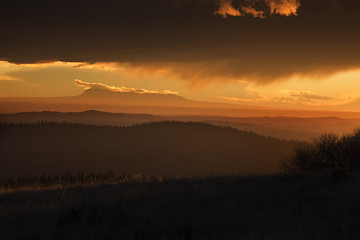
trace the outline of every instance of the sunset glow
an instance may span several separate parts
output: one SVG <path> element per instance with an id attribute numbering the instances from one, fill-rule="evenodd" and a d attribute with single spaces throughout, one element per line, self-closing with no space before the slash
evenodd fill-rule
<path id="1" fill-rule="evenodd" d="M 360 35 L 350 5 L 354 10 L 360 7 L 356 2 L 337 3 L 321 1 L 295 0 L 258 0 L 254 1 L 222 0 L 188 2 L 182 1 L 166 2 L 161 1 L 145 2 L 143 8 L 129 2 L 117 3 L 106 9 L 117 9 L 102 16 L 102 22 L 97 23 L 84 11 L 81 21 L 72 9 L 65 10 L 72 16 L 74 24 L 61 28 L 63 16 L 51 17 L 41 25 L 31 24 L 40 28 L 53 29 L 46 24 L 51 21 L 57 30 L 38 39 L 39 34 L 33 34 L 25 46 L 20 46 L 15 39 L 27 39 L 24 26 L 16 25 L 16 33 L 9 30 L 9 37 L 15 40 L 2 43 L 0 67 L 0 98 L 21 97 L 63 97 L 78 96 L 90 89 L 101 89 L 112 92 L 125 93 L 175 95 L 192 101 L 205 102 L 207 107 L 223 103 L 230 104 L 225 106 L 259 107 L 300 110 L 325 111 L 347 111 L 358 112 L 360 100 L 360 72 L 359 47 Z M 136 9 L 138 15 L 135 20 L 126 9 Z M 87 29 L 88 35 L 84 35 L 80 29 Z M 83 8 L 83 5 L 74 5 L 74 9 Z M 154 9 L 153 13 L 144 9 Z M 91 5 L 85 7 L 92 11 Z M 71 34 L 70 38 L 63 37 Z"/>
<path id="2" fill-rule="evenodd" d="M 82 86 L 86 89 L 101 86 L 112 91 L 127 92 L 177 94 L 190 99 L 217 102 L 225 102 L 239 104 L 246 104 L 276 107 L 281 107 L 335 110 L 357 111 L 360 97 L 360 69 L 341 72 L 328 76 L 303 77 L 296 76 L 265 84 L 261 84 L 245 79 L 224 79 L 220 78 L 209 81 L 202 79 L 194 79 L 195 85 L 189 84 L 188 79 L 175 75 L 170 71 L 159 69 L 146 70 L 142 68 L 134 68 L 115 63 L 98 63 L 94 64 L 62 62 L 35 64 L 14 64 L 2 61 L 0 65 L 0 97 L 7 97 L 44 96 L 50 97 L 78 95 L 82 92 Z"/>
<path id="3" fill-rule="evenodd" d="M 63 0 L 30 0 L 26 1 L 8 0 L 0 3 L 0 225 L 1 239 L 251 239 L 360 239 L 359 211 L 360 141 L 360 0 Z"/>
<path id="4" fill-rule="evenodd" d="M 299 0 L 268 0 L 247 2 L 247 5 L 243 5 L 243 3 L 238 3 L 238 1 L 228 0 L 219 0 L 219 9 L 213 13 L 223 16 L 223 18 L 227 18 L 227 16 L 239 17 L 244 16 L 247 14 L 253 17 L 258 18 L 267 18 L 264 16 L 264 12 L 267 11 L 269 12 L 268 15 L 277 14 L 285 16 L 297 15 L 297 11 L 301 4 Z M 262 9 L 255 9 L 254 4 L 261 2 L 265 4 L 268 9 L 260 10 Z M 239 6 L 237 8 L 236 4 Z"/>
<path id="5" fill-rule="evenodd" d="M 213 13 L 221 15 L 225 18 L 227 18 L 227 15 L 234 16 L 242 16 L 242 15 L 239 10 L 235 9 L 232 5 L 232 4 L 231 0 L 222 0 L 220 6 L 218 10 Z"/>

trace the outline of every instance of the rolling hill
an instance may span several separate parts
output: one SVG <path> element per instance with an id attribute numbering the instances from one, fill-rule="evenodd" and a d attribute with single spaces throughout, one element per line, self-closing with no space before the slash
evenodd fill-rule
<path id="1" fill-rule="evenodd" d="M 11 123 L 37 123 L 42 121 L 55 122 L 82 123 L 100 125 L 132 125 L 136 123 L 148 122 L 157 120 L 154 115 L 148 114 L 136 114 L 114 113 L 104 112 L 92 110 L 81 112 L 59 112 L 53 111 L 31 112 L 23 112 L 12 114 L 0 114 L 0 122 Z"/>
<path id="2" fill-rule="evenodd" d="M 84 123 L 88 124 L 122 126 L 130 126 L 134 124 L 145 123 L 159 121 L 189 121 L 202 122 L 222 126 L 229 126 L 241 130 L 251 131 L 261 135 L 290 140 L 310 141 L 315 137 L 325 132 L 333 132 L 340 135 L 345 133 L 349 133 L 354 129 L 359 128 L 360 124 L 360 119 L 349 119 L 333 117 L 310 118 L 288 117 L 249 117 L 249 118 L 199 115 L 162 115 L 142 114 L 114 113 L 92 110 L 88 110 L 83 112 L 59 112 L 53 111 L 31 112 L 25 112 L 10 114 L 0 114 L 0 122 L 11 123 L 37 123 L 42 121 L 55 122 Z"/>
<path id="3" fill-rule="evenodd" d="M 264 173 L 279 172 L 278 164 L 285 157 L 292 153 L 294 145 L 298 142 L 281 140 L 262 136 L 249 132 L 241 131 L 228 127 L 219 127 L 203 123 L 187 122 L 159 122 L 125 127 L 95 126 L 92 125 L 63 123 L 21 124 L 0 124 L 0 156 L 2 163 L 0 174 L 2 178 L 14 177 L 20 175 L 29 175 L 52 174 L 78 171 L 100 173 L 109 171 L 118 172 L 153 174 L 164 176 L 179 177 L 201 175 L 217 175 L 247 173 Z"/>

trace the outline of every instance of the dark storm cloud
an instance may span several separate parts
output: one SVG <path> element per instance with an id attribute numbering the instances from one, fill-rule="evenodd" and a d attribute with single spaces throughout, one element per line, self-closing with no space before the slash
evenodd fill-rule
<path id="1" fill-rule="evenodd" d="M 297 74 L 302 75 L 325 75 L 344 70 L 360 67 L 360 5 L 358 0 L 304 0 L 300 1 L 290 0 L 234 0 L 230 2 L 234 9 L 242 12 L 237 16 L 222 16 L 215 13 L 221 8 L 221 0 L 166 0 L 66 1 L 8 1 L 2 4 L 0 10 L 0 29 L 2 33 L 0 40 L 0 59 L 18 63 L 28 63 L 54 61 L 101 62 L 119 62 L 135 68 L 167 69 L 172 73 L 184 79 L 207 81 L 214 79 L 247 79 L 265 83 Z"/>

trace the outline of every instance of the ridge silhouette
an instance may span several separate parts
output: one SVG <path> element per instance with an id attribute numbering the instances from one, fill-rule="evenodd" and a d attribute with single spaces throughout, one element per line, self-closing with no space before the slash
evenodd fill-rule
<path id="1" fill-rule="evenodd" d="M 85 172 L 104 173 L 111 171 L 115 173 L 127 172 L 131 174 L 135 173 L 154 174 L 161 176 L 181 177 L 199 175 L 217 175 L 247 173 L 269 173 L 278 171 L 278 164 L 282 158 L 290 154 L 296 142 L 282 140 L 261 136 L 251 132 L 241 131 L 228 127 L 221 127 L 208 124 L 192 122 L 159 122 L 144 124 L 139 124 L 129 127 L 94 126 L 85 124 L 65 123 L 51 123 L 44 121 L 38 124 L 0 124 L 1 138 L 0 136 L 2 166 L 0 173 L 2 178 L 31 175 L 50 174 L 81 171 Z"/>

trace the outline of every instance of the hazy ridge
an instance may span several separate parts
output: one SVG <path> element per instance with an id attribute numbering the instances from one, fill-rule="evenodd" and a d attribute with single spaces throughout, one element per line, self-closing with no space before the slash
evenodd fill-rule
<path id="1" fill-rule="evenodd" d="M 154 174 L 161 176 L 177 176 L 216 175 L 246 173 L 269 173 L 279 171 L 278 164 L 285 157 L 292 153 L 296 141 L 286 141 L 262 136 L 249 132 L 241 131 L 228 127 L 221 127 L 208 124 L 191 122 L 159 122 L 125 127 L 95 126 L 82 124 L 60 123 L 26 124 L 1 124 L 0 153 L 2 164 L 0 171 L 2 178 L 20 175 L 37 174 L 46 174 L 81 171 L 88 172 L 103 173 L 110 170 L 116 173 L 120 172 Z"/>
<path id="2" fill-rule="evenodd" d="M 192 121 L 208 123 L 215 125 L 226 126 L 230 126 L 239 130 L 251 131 L 261 135 L 274 137 L 282 139 L 308 141 L 325 132 L 333 132 L 340 135 L 350 132 L 360 126 L 360 119 L 350 119 L 334 117 L 320 117 L 314 118 L 286 117 L 271 117 L 267 116 L 263 117 L 232 117 L 204 115 L 164 115 L 142 114 L 115 113 L 91 110 L 81 112 L 59 112 L 53 111 L 31 112 L 25 112 L 10 114 L 0 114 L 0 122 L 15 123 L 37 123 L 42 121 L 57 122 L 82 123 L 100 125 L 129 126 L 135 124 L 152 122 L 157 121 Z"/>

